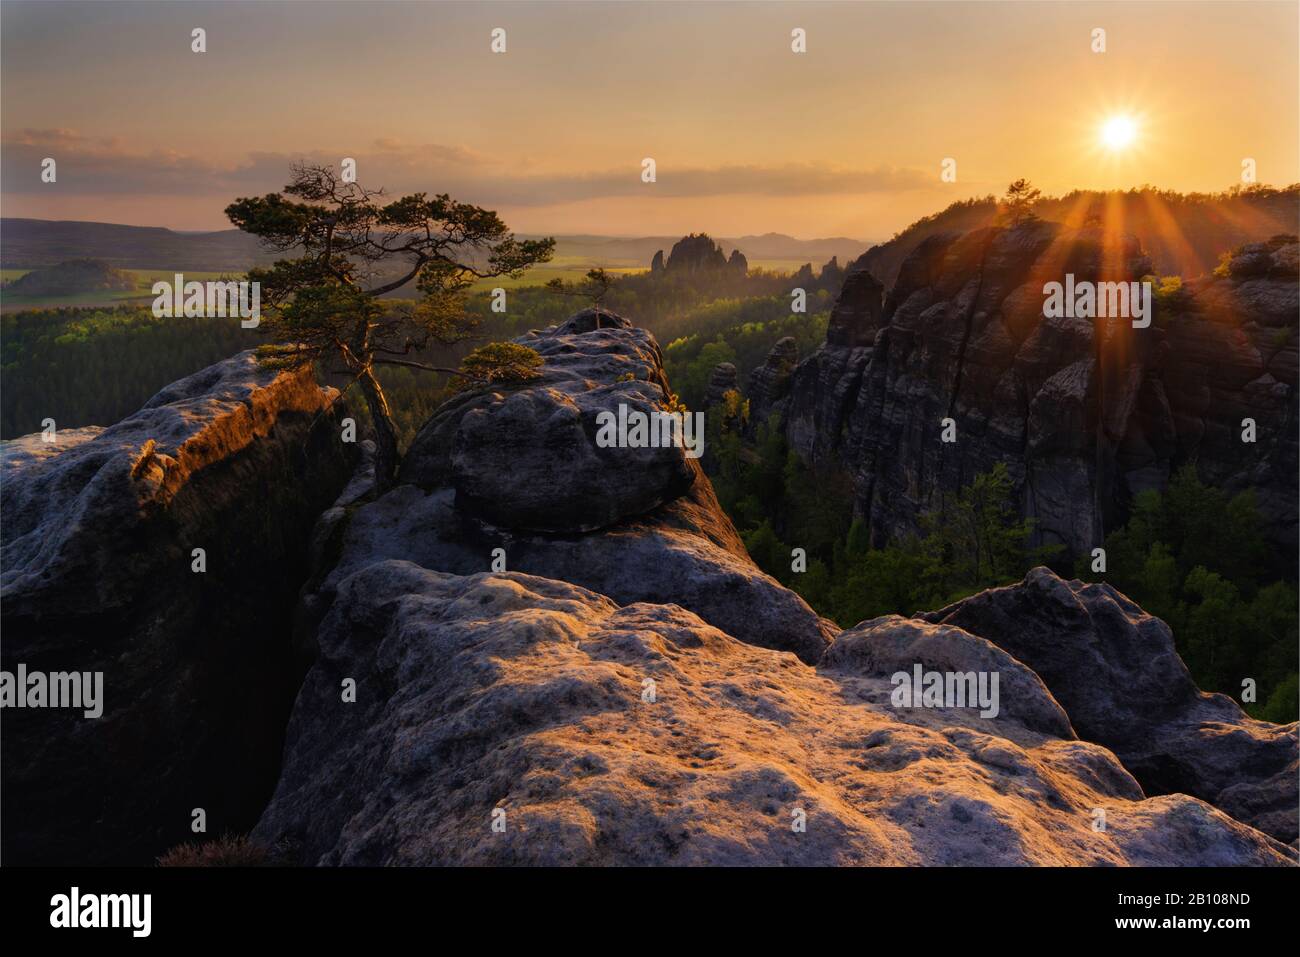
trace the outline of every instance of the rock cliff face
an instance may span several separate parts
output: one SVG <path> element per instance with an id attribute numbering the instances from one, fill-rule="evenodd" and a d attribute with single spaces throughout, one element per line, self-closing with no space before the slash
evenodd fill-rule
<path id="1" fill-rule="evenodd" d="M 727 362 L 716 365 L 708 383 L 702 405 L 702 409 L 706 411 L 710 408 L 723 404 L 726 392 L 738 389 L 738 373 L 734 364 Z"/>
<path id="2" fill-rule="evenodd" d="M 791 337 L 784 337 L 776 342 L 770 351 L 763 365 L 754 369 L 749 376 L 747 393 L 751 401 L 750 420 L 756 425 L 765 421 L 774 412 L 782 411 L 790 388 L 798 357 L 796 341 Z"/>
<path id="3" fill-rule="evenodd" d="M 1132 239 L 1111 244 L 1098 233 L 1036 223 L 930 236 L 907 258 L 889 295 L 864 267 L 851 270 L 831 314 L 826 343 L 795 371 L 783 417 L 788 440 L 805 460 L 819 467 L 846 470 L 854 479 L 856 511 L 867 519 L 876 541 L 917 530 L 919 516 L 1000 460 L 1008 464 L 1025 515 L 1036 518 L 1039 542 L 1064 544 L 1069 555 L 1087 552 L 1125 517 L 1134 494 L 1162 486 L 1179 465 L 1195 460 L 1204 480 L 1231 492 L 1253 487 L 1275 540 L 1295 550 L 1297 497 L 1296 362 L 1297 270 L 1295 237 L 1247 246 L 1231 264 L 1228 277 L 1200 279 L 1157 301 L 1152 326 L 1138 329 L 1125 319 L 1044 318 L 1043 285 L 1050 281 L 1138 281 L 1151 265 Z M 1243 418 L 1256 422 L 1256 442 L 1241 441 Z M 941 442 L 942 422 L 952 418 L 957 440 Z"/>
<path id="4" fill-rule="evenodd" d="M 103 715 L 87 720 L 80 709 L 6 709 L 3 720 L 4 852 L 6 862 L 24 864 L 146 862 L 166 847 L 190 836 L 191 810 L 204 807 L 210 830 L 238 830 L 251 824 L 275 781 L 287 710 L 301 673 L 293 668 L 287 636 L 294 596 L 306 575 L 306 538 L 319 512 L 333 500 L 354 466 L 332 414 L 321 415 L 333 396 L 306 376 L 260 371 L 249 351 L 162 389 L 137 413 L 113 426 L 59 431 L 52 443 L 35 434 L 0 445 L 0 570 L 5 672 L 103 672 Z M 193 572 L 195 547 L 205 551 L 206 572 Z"/>
<path id="5" fill-rule="evenodd" d="M 509 391 L 468 394 L 440 409 L 416 439 L 395 489 L 326 511 L 315 533 L 323 558 L 303 601 L 316 656 L 289 722 L 281 781 L 252 837 L 303 864 L 1281 864 L 1290 860 L 1271 817 L 1228 799 L 1217 784 L 1204 792 L 1221 807 L 1182 793 L 1148 797 L 1119 757 L 1082 731 L 1058 691 L 990 627 L 988 635 L 948 620 L 881 618 L 841 632 L 752 565 L 701 473 L 678 489 L 674 469 L 629 471 L 618 459 L 630 450 L 587 448 L 586 415 L 621 401 L 662 402 L 667 390 L 654 340 L 628 325 L 597 329 L 565 324 L 523 338 L 546 358 L 541 377 Z M 1239 778 L 1247 787 L 1274 774 L 1274 757 L 1295 759 L 1295 730 L 1246 722 L 1238 713 L 1229 735 L 1200 742 L 1225 768 L 1238 756 L 1260 764 Z M 973 701 L 924 708 L 895 700 L 895 674 L 926 671 L 998 678 L 998 707 L 983 710 Z M 1169 649 L 1146 649 L 1141 611 L 1127 604 L 1123 621 L 1095 616 L 1094 631 L 1106 633 L 1108 669 L 1083 680 L 1107 684 L 1103 698 Z M 512 497 L 487 502 L 479 472 L 501 467 L 509 467 L 515 483 L 553 496 L 563 520 L 544 532 Z M 516 406 L 594 475 L 569 475 L 509 426 Z M 600 498 L 602 480 L 635 483 L 637 495 Z M 1040 569 L 1022 587 L 1074 588 Z M 575 499 L 592 498 L 603 516 L 596 528 Z M 1259 754 L 1225 739 L 1245 734 L 1259 738 Z M 477 415 L 502 418 L 499 427 L 483 429 Z M 1165 739 L 1174 751 L 1187 750 L 1185 738 Z M 496 435 L 499 452 L 478 454 Z"/>

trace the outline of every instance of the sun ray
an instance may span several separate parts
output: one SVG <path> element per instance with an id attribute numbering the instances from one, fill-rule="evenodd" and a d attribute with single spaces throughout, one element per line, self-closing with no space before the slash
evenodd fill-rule
<path id="1" fill-rule="evenodd" d="M 1187 277 L 1194 277 L 1204 271 L 1205 265 L 1202 258 L 1184 234 L 1165 200 L 1154 192 L 1143 192 L 1142 199 L 1149 218 L 1155 227 L 1157 234 L 1167 247 L 1167 252 L 1174 257 L 1178 274 Z"/>

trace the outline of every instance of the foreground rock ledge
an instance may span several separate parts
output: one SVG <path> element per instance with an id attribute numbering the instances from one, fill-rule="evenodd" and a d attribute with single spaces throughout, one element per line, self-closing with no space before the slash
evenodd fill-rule
<path id="1" fill-rule="evenodd" d="M 1034 670 L 1067 712 L 1079 736 L 1111 748 L 1149 794 L 1180 792 L 1195 795 L 1288 844 L 1296 840 L 1300 789 L 1298 724 L 1279 725 L 1252 719 L 1228 696 L 1200 692 L 1176 651 L 1170 629 L 1109 585 L 1064 581 L 1045 568 L 1035 568 L 1017 585 L 989 590 L 919 618 L 954 626 L 987 639 Z"/>
<path id="2" fill-rule="evenodd" d="M 400 560 L 367 566 L 345 580 L 319 632 L 319 658 L 309 674 L 290 721 L 283 777 L 253 837 L 299 863 L 329 865 L 565 864 L 784 865 L 1284 865 L 1287 848 L 1196 798 L 1176 794 L 1149 799 L 1111 753 L 1099 745 L 1035 732 L 1010 715 L 987 721 L 967 710 L 892 710 L 888 680 L 853 670 L 853 653 L 820 671 L 787 654 L 741 643 L 676 605 L 617 604 L 572 584 L 519 574 L 444 575 Z M 357 702 L 340 702 L 340 681 L 356 680 Z M 953 627 L 941 640 L 949 656 L 964 633 Z M 990 654 L 987 641 L 969 638 L 979 655 Z M 1093 828 L 1098 809 L 1105 813 L 1105 831 Z M 802 811 L 807 830 L 791 829 Z"/>

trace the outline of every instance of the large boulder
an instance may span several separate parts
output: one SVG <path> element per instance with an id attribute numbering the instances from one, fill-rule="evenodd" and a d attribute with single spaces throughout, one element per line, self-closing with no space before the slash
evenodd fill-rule
<path id="1" fill-rule="evenodd" d="M 1034 731 L 1009 714 L 990 721 L 959 709 L 894 709 L 887 680 L 833 668 L 818 670 L 787 654 L 746 645 L 674 604 L 620 604 L 573 584 L 515 573 L 457 576 L 393 560 L 366 566 L 345 580 L 319 631 L 320 654 L 304 684 L 290 723 L 283 776 L 252 837 L 296 863 L 319 865 L 922 865 L 1284 865 L 1289 849 L 1194 798 L 1175 794 L 1148 800 L 1114 756 L 1100 746 Z M 346 681 L 356 682 L 354 702 L 339 693 Z"/>
<path id="2" fill-rule="evenodd" d="M 429 488 L 455 486 L 466 507 L 482 509 L 488 517 L 506 526 L 551 532 L 586 532 L 649 510 L 686 490 L 696 475 L 683 448 L 599 448 L 596 417 L 603 411 L 618 414 L 620 404 L 644 413 L 665 408 L 670 393 L 663 373 L 661 352 L 653 337 L 611 313 L 602 314 L 608 325 L 594 326 L 579 313 L 560 326 L 528 334 L 517 341 L 537 351 L 545 360 L 537 377 L 509 387 L 468 391 L 440 407 L 419 432 L 403 460 L 399 480 Z"/>
<path id="3" fill-rule="evenodd" d="M 837 635 L 820 662 L 821 669 L 887 678 L 904 675 L 909 691 L 922 695 L 925 686 L 913 688 L 913 669 L 963 677 L 972 675 L 973 685 L 953 682 L 965 699 L 983 678 L 994 702 L 988 718 L 1004 716 L 1018 721 L 1026 727 L 1062 739 L 1076 738 L 1067 716 L 1035 673 L 991 642 L 958 629 L 890 615 L 864 622 Z M 996 675 L 996 686 L 987 680 Z M 967 706 L 976 708 L 972 698 Z"/>
<path id="4" fill-rule="evenodd" d="M 583 324 L 571 321 L 517 339 L 544 358 L 538 377 L 505 391 L 469 392 L 440 407 L 418 434 L 401 469 L 399 486 L 384 495 L 329 516 L 329 528 L 316 537 L 330 539 L 331 567 L 320 569 L 302 605 L 306 621 L 317 621 L 328 611 L 339 581 L 369 564 L 395 559 L 415 562 L 430 569 L 466 575 L 501 567 L 579 584 L 621 602 L 677 603 L 735 636 L 761 646 L 793 652 L 814 664 L 837 629 L 754 565 L 696 461 L 679 449 L 600 449 L 594 443 L 594 416 L 601 410 L 615 411 L 619 403 L 647 410 L 663 404 L 671 393 L 654 338 L 642 329 L 605 326 L 575 333 Z"/>
<path id="5" fill-rule="evenodd" d="M 1183 792 L 1203 799 L 1286 843 L 1297 838 L 1297 724 L 1279 725 L 1250 719 L 1230 697 L 1200 692 L 1177 653 L 1169 628 L 1110 586 L 1062 580 L 1046 568 L 1036 568 L 1018 585 L 988 590 L 940 610 L 919 615 L 920 620 L 956 627 L 989 640 L 1034 671 L 1065 710 L 1078 736 L 1110 748 L 1149 794 Z"/>
<path id="6" fill-rule="evenodd" d="M 632 380 L 577 392 L 546 388 L 531 388 L 501 397 L 468 411 L 460 421 L 451 456 L 452 480 L 465 507 L 477 510 L 496 523 L 521 530 L 566 533 L 605 528 L 626 517 L 642 514 L 683 493 L 697 476 L 681 446 L 603 448 L 597 443 L 602 413 L 652 416 L 664 408 L 665 395 L 657 384 Z"/>
<path id="7" fill-rule="evenodd" d="M 245 828 L 254 820 L 276 778 L 284 722 L 296 683 L 287 637 L 295 595 L 307 572 L 306 541 L 313 522 L 344 486 L 354 458 L 330 406 L 337 392 L 318 387 L 309 373 L 267 372 L 247 351 L 164 388 L 138 412 L 111 427 L 60 430 L 51 443 L 36 434 L 0 444 L 0 601 L 3 605 L 3 667 L 6 672 L 103 672 L 103 716 L 85 719 L 81 710 L 6 708 L 3 734 L 4 852 L 7 863 L 142 863 L 190 834 L 191 812 L 201 806 L 212 832 Z M 199 548 L 207 570 L 194 571 Z"/>

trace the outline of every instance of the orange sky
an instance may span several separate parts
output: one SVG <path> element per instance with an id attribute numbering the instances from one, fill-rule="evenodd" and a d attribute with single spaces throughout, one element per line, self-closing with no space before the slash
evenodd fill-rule
<path id="1" fill-rule="evenodd" d="M 0 148 L 3 215 L 110 221 L 188 229 L 225 228 L 222 207 L 234 197 L 278 189 L 292 160 L 357 158 L 361 182 L 399 192 L 422 189 L 497 208 L 517 231 L 641 235 L 705 230 L 725 237 L 774 230 L 798 236 L 884 237 L 955 199 L 1001 191 L 1009 180 L 1026 175 L 1046 192 L 1149 184 L 1181 190 L 1219 191 L 1239 182 L 1242 158 L 1254 158 L 1259 181 L 1281 186 L 1300 179 L 1300 26 L 1296 3 L 709 3 L 569 4 L 339 3 L 33 4 L 3 4 L 3 125 Z M 1098 146 L 1101 124 L 1118 112 L 1136 119 L 1133 146 L 1109 152 Z M 40 160 L 58 160 L 58 182 L 40 182 Z M 790 52 L 793 27 L 807 30 L 808 53 Z M 207 54 L 189 50 L 194 26 L 207 30 Z M 489 50 L 493 27 L 507 29 L 507 52 Z M 656 159 L 658 182 L 641 183 L 642 158 Z M 944 157 L 957 160 L 957 182 L 939 181 Z M 1107 52 L 1090 50 L 1094 27 L 1107 30 Z"/>

